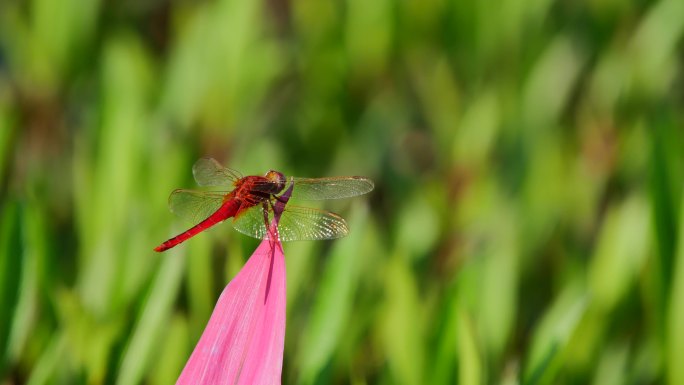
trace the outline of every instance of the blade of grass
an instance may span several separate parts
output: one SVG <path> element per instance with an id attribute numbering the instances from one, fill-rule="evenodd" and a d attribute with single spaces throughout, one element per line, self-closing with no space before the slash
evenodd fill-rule
<path id="1" fill-rule="evenodd" d="M 349 226 L 353 230 L 349 236 L 335 242 L 329 259 L 318 286 L 316 302 L 313 307 L 311 316 L 302 337 L 302 348 L 300 366 L 302 382 L 306 384 L 313 384 L 316 378 L 333 357 L 337 346 L 343 337 L 345 328 L 353 315 L 353 306 L 355 291 L 363 256 L 360 252 L 360 245 L 364 236 L 365 222 L 368 214 L 367 207 L 356 204 L 350 216 Z"/>
<path id="2" fill-rule="evenodd" d="M 155 361 L 155 347 L 161 344 L 160 338 L 162 335 L 160 325 L 168 325 L 174 301 L 178 292 L 183 275 L 183 269 L 185 265 L 185 255 L 179 251 L 172 251 L 164 255 L 157 275 L 152 286 L 148 299 L 139 316 L 124 355 L 116 382 L 119 385 L 136 384 L 141 382 L 148 370 L 151 360 Z"/>

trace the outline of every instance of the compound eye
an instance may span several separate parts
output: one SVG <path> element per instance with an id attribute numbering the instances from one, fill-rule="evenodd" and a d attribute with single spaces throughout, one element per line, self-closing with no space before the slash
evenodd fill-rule
<path id="1" fill-rule="evenodd" d="M 271 170 L 266 174 L 266 178 L 276 183 L 277 188 L 277 192 L 279 192 L 283 190 L 285 186 L 286 182 L 286 179 L 283 173 L 277 171 Z"/>

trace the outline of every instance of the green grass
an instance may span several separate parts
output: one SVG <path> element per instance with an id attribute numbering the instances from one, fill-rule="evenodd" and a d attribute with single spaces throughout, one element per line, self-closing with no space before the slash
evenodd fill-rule
<path id="1" fill-rule="evenodd" d="M 248 175 L 274 169 L 299 176 L 366 175 L 377 183 L 373 194 L 325 206 L 348 218 L 353 234 L 341 241 L 286 243 L 288 306 L 283 384 L 561 384 L 684 383 L 684 200 L 683 70 L 684 3 L 678 0 L 581 2 L 373 1 L 324 1 L 260 2 L 236 0 L 191 2 L 11 1 L 0 3 L 0 381 L 4 384 L 167 384 L 175 380 L 200 335 L 221 290 L 238 271 L 257 243 L 222 225 L 163 255 L 151 249 L 188 225 L 167 212 L 167 197 L 174 188 L 194 188 L 190 167 L 197 158 L 210 155 Z"/>

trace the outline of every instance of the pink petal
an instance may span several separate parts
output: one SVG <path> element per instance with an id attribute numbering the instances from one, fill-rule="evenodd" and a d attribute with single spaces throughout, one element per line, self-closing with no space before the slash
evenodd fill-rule
<path id="1" fill-rule="evenodd" d="M 280 242 L 264 240 L 252 255 L 242 269 L 223 291 L 206 328 L 178 380 L 176 384 L 280 384 L 284 344 L 286 295 L 284 254 Z"/>

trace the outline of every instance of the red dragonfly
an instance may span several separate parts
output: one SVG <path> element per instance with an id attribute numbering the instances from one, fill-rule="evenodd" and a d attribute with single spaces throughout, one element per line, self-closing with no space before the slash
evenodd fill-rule
<path id="1" fill-rule="evenodd" d="M 160 252 L 170 249 L 209 228 L 227 219 L 232 218 L 233 227 L 241 233 L 260 239 L 269 239 L 269 225 L 274 215 L 274 205 L 289 184 L 292 188 L 290 198 L 304 200 L 322 200 L 346 198 L 364 194 L 373 190 L 375 184 L 369 179 L 360 176 L 320 178 L 308 178 L 286 177 L 280 172 L 271 170 L 263 176 L 243 176 L 237 171 L 224 167 L 213 158 L 204 158 L 197 161 L 193 167 L 193 174 L 196 181 L 200 186 L 233 186 L 233 190 L 228 192 L 214 191 L 197 191 L 181 189 L 173 191 L 169 198 L 169 207 L 172 212 L 197 224 L 186 231 L 164 242 L 153 250 Z M 335 213 L 311 208 L 294 206 L 287 204 L 279 218 L 277 230 L 280 241 L 335 239 L 347 235 L 349 230 L 345 220 Z"/>

